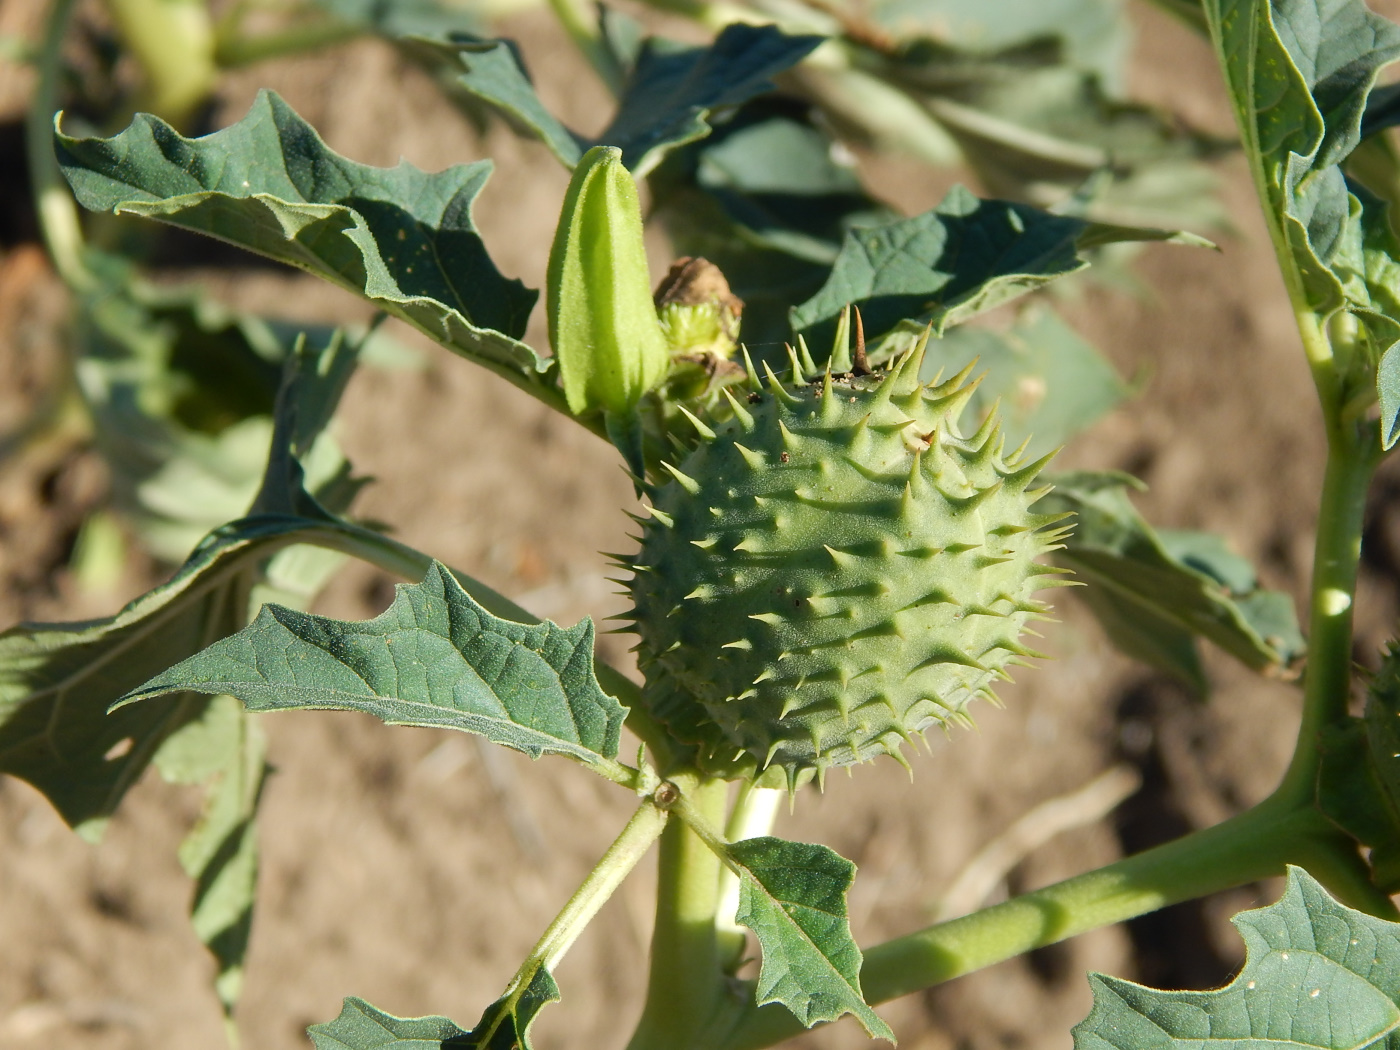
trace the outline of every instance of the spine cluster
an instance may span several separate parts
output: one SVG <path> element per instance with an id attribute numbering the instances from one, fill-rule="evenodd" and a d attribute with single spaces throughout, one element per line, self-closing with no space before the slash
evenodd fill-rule
<path id="1" fill-rule="evenodd" d="M 670 480 L 650 488 L 652 508 L 636 555 L 626 559 L 647 704 L 681 740 L 696 745 L 702 765 L 713 774 L 737 776 L 773 769 L 792 787 L 801 777 L 888 754 L 903 760 L 901 747 L 929 727 L 968 723 L 967 704 L 977 696 L 995 700 L 992 685 L 1010 665 L 1040 655 L 1020 641 L 1029 619 L 1043 616 L 1048 606 L 1032 595 L 1060 571 L 1034 562 L 1062 536 L 1050 527 L 1061 519 L 1030 510 L 1044 490 L 1032 486 L 1045 460 L 1023 463 L 1019 451 L 1005 456 L 995 413 L 965 438 L 956 425 L 975 388 L 965 372 L 940 385 L 917 380 L 926 343 L 921 343 L 886 373 L 825 375 L 812 382 L 795 354 L 788 382 L 749 370 L 749 388 L 738 398 L 727 392 L 727 418 L 705 422 L 691 416 L 697 440 L 678 463 L 663 465 Z"/>

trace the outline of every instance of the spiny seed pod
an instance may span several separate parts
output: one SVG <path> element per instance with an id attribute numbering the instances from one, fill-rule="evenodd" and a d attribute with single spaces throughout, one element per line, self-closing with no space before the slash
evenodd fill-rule
<path id="1" fill-rule="evenodd" d="M 678 465 L 663 464 L 672 479 L 649 490 L 653 505 L 637 555 L 626 559 L 646 704 L 680 739 L 699 746 L 700 763 L 712 775 L 735 777 L 780 768 L 790 789 L 804 776 L 890 754 L 904 761 L 901 745 L 929 727 L 969 723 L 965 708 L 978 695 L 995 701 L 991 685 L 1012 665 L 1040 655 L 1019 641 L 1029 619 L 1042 617 L 1049 606 L 1031 596 L 1062 571 L 1035 563 L 1067 530 L 1050 528 L 1063 517 L 1032 513 L 1031 506 L 1047 489 L 1030 487 L 1047 459 L 1022 464 L 1019 451 L 1005 457 L 995 413 L 972 435 L 962 436 L 956 421 L 975 389 L 966 372 L 938 386 L 917 381 L 927 339 L 885 373 L 826 375 L 812 384 L 795 354 L 789 383 L 751 373 L 747 397 L 728 397 L 733 417 L 713 427 L 691 416 L 699 440 Z"/>
<path id="2" fill-rule="evenodd" d="M 656 387 L 664 377 L 669 363 L 669 350 L 653 306 L 639 201 L 634 181 L 622 163 L 622 150 L 600 145 L 589 150 L 576 167 L 567 192 L 549 259 L 547 278 L 547 308 L 550 344 L 557 359 L 567 404 L 574 414 L 600 409 L 620 416 L 628 414 L 646 392 Z"/>

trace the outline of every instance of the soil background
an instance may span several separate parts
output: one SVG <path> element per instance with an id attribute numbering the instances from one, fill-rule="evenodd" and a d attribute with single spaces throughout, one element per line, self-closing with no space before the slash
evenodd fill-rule
<path id="1" fill-rule="evenodd" d="M 249 1050 L 305 1048 L 304 1026 L 332 1018 L 350 993 L 403 1017 L 440 1012 L 469 1027 L 628 816 L 627 794 L 560 759 L 535 762 L 452 733 L 391 728 L 355 715 L 314 713 L 264 717 L 274 766 L 260 819 L 263 873 L 239 1025 Z M 977 711 L 979 730 L 934 739 L 910 778 L 892 762 L 871 764 L 800 795 L 776 831 L 829 844 L 861 867 L 851 898 L 853 930 L 867 944 L 925 925 L 944 888 L 972 856 L 1030 807 L 1126 762 L 1143 786 L 1113 813 L 1030 852 L 999 886 L 1001 896 L 1046 884 L 1226 817 L 1271 791 L 1289 755 L 1299 701 L 1291 684 L 1258 678 L 1211 652 L 1209 703 L 1116 656 L 1080 606 L 1062 596 L 1043 646 L 1057 657 L 1004 691 L 1005 708 Z M 1259 567 L 1264 583 L 1301 597 L 1309 568 L 1322 453 L 1312 388 L 1242 162 L 1221 163 L 1222 190 L 1236 223 L 1217 253 L 1160 245 L 1143 250 L 1133 267 L 1148 292 L 1140 298 L 1089 286 L 1061 309 L 1142 391 L 1065 451 L 1060 466 L 1130 469 L 1151 486 L 1137 503 L 1157 525 L 1217 530 Z M 399 538 L 485 581 L 560 624 L 620 611 L 601 550 L 625 550 L 631 490 L 610 448 L 469 363 L 432 348 L 420 370 L 361 370 L 347 393 L 337 432 L 358 472 L 374 476 L 354 511 L 395 525 Z M 216 1050 L 224 1044 L 208 959 L 186 923 L 190 889 L 175 848 L 198 810 L 199 793 L 165 785 L 152 773 L 132 792 L 98 848 L 80 842 L 26 783 L 0 779 L 0 1050 L 61 1046 L 94 1050 Z M 375 165 L 405 159 L 428 170 L 489 155 L 499 166 L 475 212 L 500 269 L 538 288 L 566 176 L 544 151 L 501 128 L 475 134 L 423 76 L 383 44 L 367 41 L 231 75 L 220 90 L 219 124 L 238 118 L 259 86 L 274 87 L 342 153 Z M 907 1048 L 1065 1050 L 1090 1001 L 1084 971 L 1099 969 L 1171 987 L 1208 987 L 1225 981 L 1242 958 L 1228 915 L 1271 899 L 1276 886 L 1252 886 L 1092 934 L 880 1008 Z M 103 594 L 81 589 L 66 566 L 79 522 L 105 495 L 102 463 L 79 446 L 38 441 L 0 460 L 0 623 L 106 616 L 168 571 L 135 557 L 119 585 Z M 42 403 L 60 369 L 66 305 L 24 209 L 18 121 L 29 85 L 22 69 L 0 66 L 0 166 L 0 433 L 11 431 Z M 564 996 L 535 1026 L 542 1049 L 622 1047 L 640 1007 L 654 876 L 646 863 L 605 909 L 556 974 Z M 1143 4 L 1131 71 L 1132 93 L 1222 135 L 1232 127 L 1207 43 Z M 583 131 L 601 125 L 607 99 L 543 13 L 514 15 L 501 30 L 520 39 L 548 105 Z M 1384 470 L 1373 503 L 1356 659 L 1371 664 L 1395 617 L 1400 543 L 1400 470 Z M 267 267 L 209 270 L 202 275 L 217 293 L 240 306 L 321 321 L 366 320 L 363 304 L 312 279 Z M 874 191 L 910 213 L 933 205 L 952 179 L 900 161 L 861 159 Z M 317 611 L 361 619 L 387 606 L 394 581 L 369 568 L 349 567 L 321 597 Z M 38 36 L 39 0 L 0 0 L 0 32 Z M 801 1046 L 844 1049 L 867 1042 L 850 1019 L 799 1039 Z M 602 655 L 626 664 L 626 636 L 604 635 Z M 659 268 L 670 252 L 658 237 L 651 253 Z"/>

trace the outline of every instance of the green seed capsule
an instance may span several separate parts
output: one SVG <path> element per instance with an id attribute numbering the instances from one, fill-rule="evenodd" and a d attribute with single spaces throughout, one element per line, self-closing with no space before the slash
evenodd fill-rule
<path id="1" fill-rule="evenodd" d="M 668 367 L 669 351 L 653 305 L 636 184 L 621 162 L 622 151 L 614 147 L 596 146 L 577 165 L 565 199 L 550 256 L 547 281 L 549 334 L 570 410 L 576 414 L 599 409 L 618 415 L 629 414 L 644 394 L 660 384 Z"/>

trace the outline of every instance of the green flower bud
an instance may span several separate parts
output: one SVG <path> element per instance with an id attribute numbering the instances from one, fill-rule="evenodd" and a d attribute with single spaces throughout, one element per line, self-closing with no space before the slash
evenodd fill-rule
<path id="1" fill-rule="evenodd" d="M 570 410 L 576 414 L 599 409 L 618 415 L 629 414 L 644 394 L 660 384 L 668 368 L 668 347 L 653 306 L 636 184 L 621 162 L 622 151 L 614 147 L 596 146 L 576 166 L 565 200 L 550 255 L 547 284 L 549 336 Z"/>

